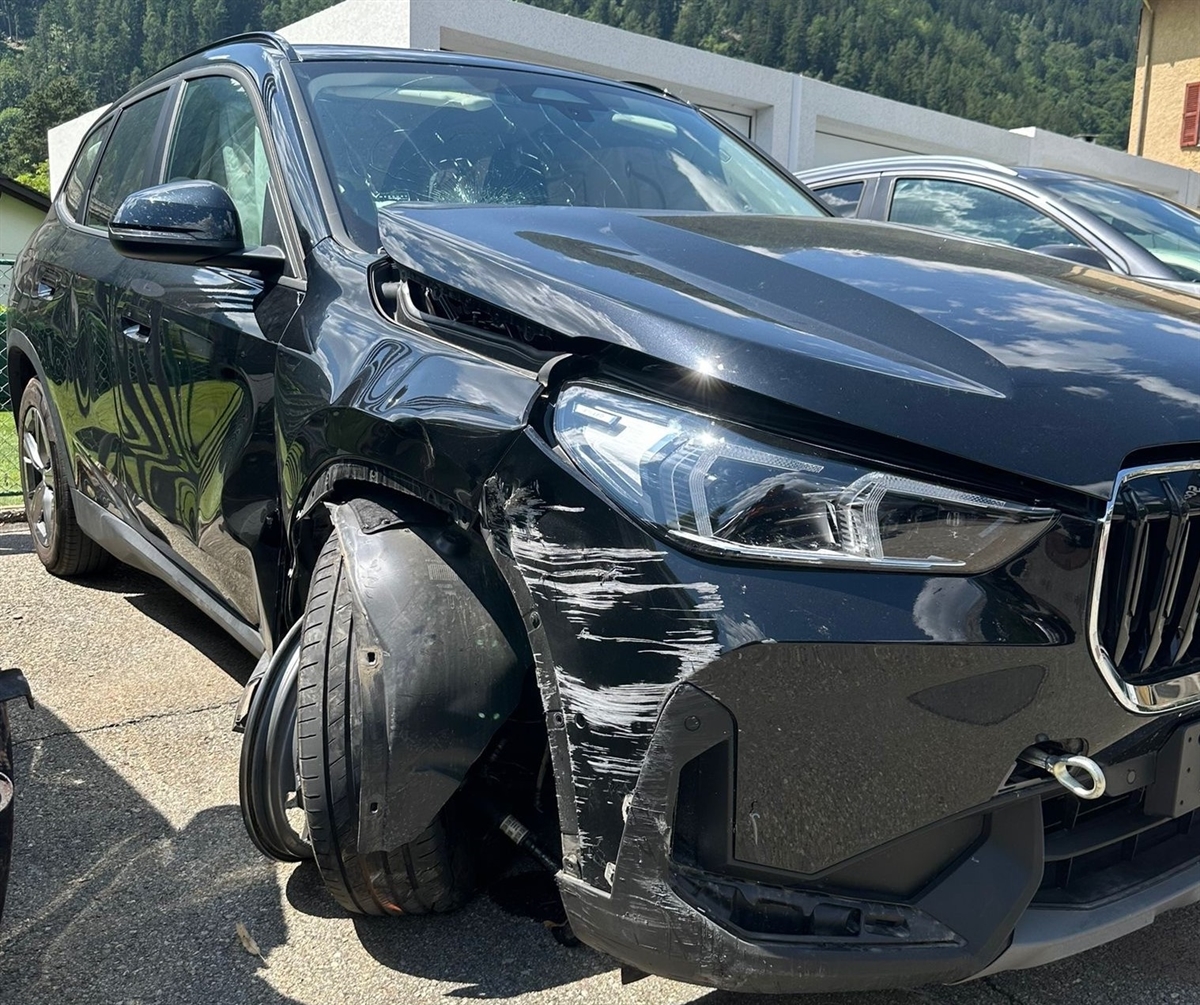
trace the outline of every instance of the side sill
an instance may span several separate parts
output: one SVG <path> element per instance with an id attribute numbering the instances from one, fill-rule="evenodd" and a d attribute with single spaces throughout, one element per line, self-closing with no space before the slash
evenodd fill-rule
<path id="1" fill-rule="evenodd" d="M 204 589 L 181 573 L 170 561 L 136 532 L 93 501 L 72 488 L 72 498 L 78 523 L 85 533 L 120 560 L 163 581 L 208 616 L 254 656 L 260 656 L 264 650 L 264 644 L 259 632 L 226 609 Z"/>

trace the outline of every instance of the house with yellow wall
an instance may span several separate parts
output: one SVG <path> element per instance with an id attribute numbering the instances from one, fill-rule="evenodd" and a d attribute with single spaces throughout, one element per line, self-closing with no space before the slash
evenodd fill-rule
<path id="1" fill-rule="evenodd" d="M 24 246 L 32 233 L 45 217 L 51 201 L 43 194 L 0 174 L 0 259 L 13 259 Z"/>
<path id="2" fill-rule="evenodd" d="M 1200 172 L 1200 0 L 1142 0 L 1142 4 L 1129 145 L 1129 153 Z"/>

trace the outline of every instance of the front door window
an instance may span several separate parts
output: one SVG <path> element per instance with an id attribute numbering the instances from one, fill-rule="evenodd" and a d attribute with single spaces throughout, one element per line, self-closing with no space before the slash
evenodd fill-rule
<path id="1" fill-rule="evenodd" d="M 969 237 L 1029 250 L 1051 245 L 1083 245 L 1082 241 L 1048 216 L 1016 198 L 978 185 L 950 180 L 904 178 L 895 183 L 889 218 L 891 222 L 923 227 L 959 236 Z"/>
<path id="2" fill-rule="evenodd" d="M 271 228 L 273 216 L 269 202 L 269 168 L 262 137 L 250 98 L 240 83 L 231 77 L 209 76 L 188 80 L 170 149 L 165 180 L 196 179 L 212 181 L 227 190 L 238 211 L 245 246 L 254 247 L 264 243 L 264 220 Z"/>
<path id="3" fill-rule="evenodd" d="M 167 93 L 164 89 L 131 105 L 122 111 L 110 140 L 105 148 L 89 194 L 85 221 L 87 226 L 105 229 L 122 201 L 131 193 L 144 187 L 158 121 Z"/>

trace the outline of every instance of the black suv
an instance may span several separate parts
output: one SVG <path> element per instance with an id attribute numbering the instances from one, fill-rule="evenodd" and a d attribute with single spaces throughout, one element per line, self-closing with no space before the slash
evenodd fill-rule
<path id="1" fill-rule="evenodd" d="M 50 213 L 17 264 L 6 348 L 22 446 L 26 509 L 39 556 L 56 575 L 88 573 L 113 556 L 163 577 L 261 657 L 241 708 L 243 817 L 258 847 L 280 859 L 313 857 L 332 895 L 352 912 L 420 914 L 462 904 L 503 831 L 552 867 L 574 932 L 635 968 L 725 988 L 767 991 L 850 989 L 954 980 L 1049 960 L 1108 940 L 1200 895 L 1200 503 L 1200 326 L 1193 300 L 1071 262 L 829 215 L 777 165 L 689 105 L 644 87 L 458 54 L 308 47 L 256 35 L 230 40 L 168 68 L 115 104 L 88 133 Z"/>

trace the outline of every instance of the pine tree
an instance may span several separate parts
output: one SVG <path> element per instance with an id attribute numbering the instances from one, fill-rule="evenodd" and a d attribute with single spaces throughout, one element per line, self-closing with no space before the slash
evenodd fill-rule
<path id="1" fill-rule="evenodd" d="M 1123 148 L 1128 129 L 1139 0 L 577 0 L 525 0 L 539 6 L 841 84 L 1005 127 L 1033 125 L 1070 134 L 1097 133 L 1100 142 Z M 98 102 L 113 100 L 134 83 L 188 51 L 235 32 L 280 27 L 326 7 L 335 0 L 0 0 L 0 34 L 13 43 L 0 46 L 0 166 L 12 173 L 32 170 L 45 159 L 44 127 Z"/>
<path id="2" fill-rule="evenodd" d="M 524 0 L 535 5 L 779 68 L 1005 127 L 1034 125 L 1068 133 L 1098 133 L 1099 142 L 1124 148 L 1128 128 L 1139 0 L 683 0 Z"/>

